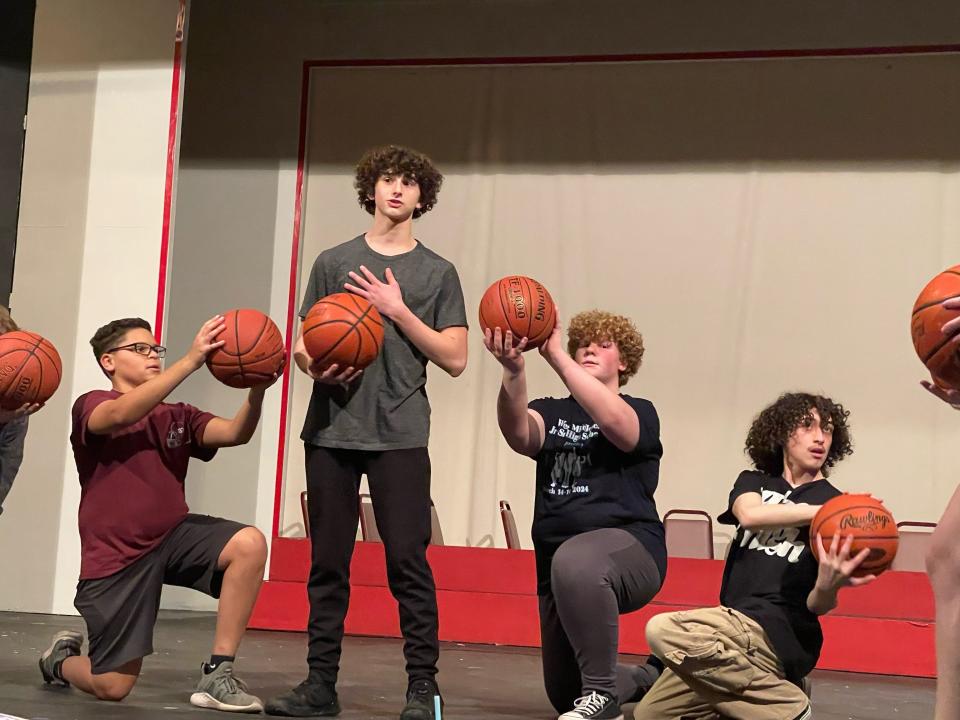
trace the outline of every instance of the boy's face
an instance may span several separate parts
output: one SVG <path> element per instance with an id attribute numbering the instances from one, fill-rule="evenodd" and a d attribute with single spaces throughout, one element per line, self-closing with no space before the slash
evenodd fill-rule
<path id="1" fill-rule="evenodd" d="M 395 222 L 403 222 L 410 218 L 416 209 L 420 208 L 420 189 L 416 180 L 407 176 L 390 172 L 381 175 L 375 186 L 373 199 L 376 207 L 376 212 L 389 218 Z"/>
<path id="2" fill-rule="evenodd" d="M 102 365 L 116 385 L 137 387 L 158 374 L 162 371 L 162 362 L 155 348 L 157 341 L 151 332 L 143 328 L 135 328 L 130 330 L 99 358 Z"/>
<path id="3" fill-rule="evenodd" d="M 805 471 L 814 473 L 819 472 L 827 458 L 832 443 L 833 425 L 828 421 L 823 421 L 815 408 L 811 408 L 807 419 L 795 428 L 788 438 L 784 449 L 785 461 L 791 466 Z"/>
<path id="4" fill-rule="evenodd" d="M 583 344 L 575 351 L 574 358 L 577 363 L 602 382 L 606 383 L 612 380 L 617 381 L 620 373 L 627 368 L 621 360 L 619 350 L 615 342 L 608 339 L 599 341 L 593 341 Z"/>

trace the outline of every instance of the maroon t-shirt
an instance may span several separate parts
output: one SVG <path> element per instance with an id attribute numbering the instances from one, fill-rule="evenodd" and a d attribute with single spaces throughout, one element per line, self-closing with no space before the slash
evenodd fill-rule
<path id="1" fill-rule="evenodd" d="M 172 529 L 186 517 L 188 509 L 185 499 L 184 484 L 189 459 L 193 457 L 206 461 L 212 459 L 217 450 L 199 446 L 205 426 L 215 416 L 184 403 L 173 404 L 161 403 L 137 423 L 106 436 L 87 432 L 87 421 L 99 403 L 122 396 L 120 392 L 98 390 L 81 395 L 73 405 L 71 441 L 81 485 L 79 524 L 81 543 L 81 580 L 105 577 L 119 571 L 156 547 Z"/>

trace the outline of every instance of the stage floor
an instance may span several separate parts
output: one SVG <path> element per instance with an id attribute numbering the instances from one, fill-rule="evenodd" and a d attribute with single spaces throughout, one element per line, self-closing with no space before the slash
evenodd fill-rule
<path id="1" fill-rule="evenodd" d="M 155 653 L 145 661 L 141 680 L 125 702 L 114 704 L 97 701 L 75 690 L 43 686 L 36 660 L 56 629 L 85 629 L 80 618 L 0 612 L 0 712 L 33 720 L 84 720 L 122 718 L 130 720 L 167 720 L 178 717 L 228 717 L 192 707 L 189 702 L 202 662 L 208 655 L 214 624 L 213 614 L 163 611 L 154 636 Z M 439 678 L 449 720 L 485 719 L 522 720 L 555 718 L 542 688 L 539 650 L 447 643 L 442 647 Z M 815 671 L 813 705 L 817 720 L 928 720 L 933 714 L 934 680 Z M 397 718 L 405 689 L 400 640 L 350 637 L 345 640 L 339 691 L 344 720 Z M 305 636 L 297 633 L 250 631 L 242 645 L 237 671 L 255 694 L 265 698 L 298 683 L 305 677 Z"/>

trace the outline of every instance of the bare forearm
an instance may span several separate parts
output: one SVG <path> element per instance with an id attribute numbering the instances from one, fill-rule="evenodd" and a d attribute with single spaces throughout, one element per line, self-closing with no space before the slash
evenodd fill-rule
<path id="1" fill-rule="evenodd" d="M 637 446 L 640 430 L 638 417 L 635 410 L 617 394 L 610 391 L 601 381 L 594 377 L 569 356 L 564 355 L 548 360 L 577 401 L 594 421 L 605 436 L 622 450 L 629 451 Z"/>
<path id="2" fill-rule="evenodd" d="M 834 609 L 838 603 L 838 595 L 836 591 L 824 590 L 816 586 L 809 594 L 807 600 L 807 606 L 810 611 L 817 615 L 825 615 Z"/>
<path id="3" fill-rule="evenodd" d="M 244 403 L 230 422 L 228 434 L 228 442 L 222 446 L 228 446 L 245 444 L 252 438 L 261 417 L 264 394 L 263 389 L 251 389 Z"/>
<path id="4" fill-rule="evenodd" d="M 515 373 L 505 370 L 497 402 L 497 410 L 498 424 L 504 438 L 510 447 L 517 452 L 524 453 L 529 445 L 529 424 L 527 408 L 528 401 L 525 375 L 523 371 Z"/>
<path id="5" fill-rule="evenodd" d="M 197 365 L 185 356 L 155 377 L 115 399 L 101 404 L 91 415 L 88 426 L 91 431 L 98 434 L 106 434 L 134 424 L 147 415 L 159 404 L 188 376 L 197 369 Z"/>
<path id="6" fill-rule="evenodd" d="M 782 527 L 800 527 L 808 525 L 812 520 L 819 507 L 804 503 L 788 504 L 764 505 L 758 505 L 739 509 L 735 507 L 735 514 L 740 524 L 746 529 L 753 530 Z"/>
<path id="7" fill-rule="evenodd" d="M 432 362 L 452 376 L 456 377 L 460 375 L 466 367 L 467 357 L 467 350 L 465 329 L 462 337 L 454 337 L 435 330 L 429 327 L 407 308 L 396 317 L 392 318 L 398 329 Z"/>

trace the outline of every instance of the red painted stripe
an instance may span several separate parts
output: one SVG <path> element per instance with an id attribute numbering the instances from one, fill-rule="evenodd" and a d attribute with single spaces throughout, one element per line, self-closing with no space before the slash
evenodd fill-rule
<path id="1" fill-rule="evenodd" d="M 298 151 L 294 214 L 285 336 L 285 344 L 292 357 L 294 319 L 296 315 L 296 292 L 299 267 L 300 239 L 302 216 L 302 193 L 305 162 L 309 91 L 309 69 L 305 63 L 302 72 Z M 274 508 L 272 528 L 272 538 L 279 537 L 280 516 L 282 501 L 286 438 L 292 363 L 288 362 L 285 366 L 283 374 L 275 484 Z"/>
<path id="2" fill-rule="evenodd" d="M 934 45 L 882 46 L 835 48 L 762 49 L 756 50 L 675 52 L 553 56 L 449 57 L 442 58 L 346 59 L 311 60 L 306 63 L 306 67 L 380 67 L 403 66 L 523 65 L 645 62 L 663 62 L 723 60 L 778 59 L 832 57 L 858 57 L 927 54 L 945 54 L 960 53 L 960 44 L 940 44 Z"/>
<path id="3" fill-rule="evenodd" d="M 370 58 L 307 60 L 303 63 L 302 77 L 298 158 L 295 197 L 295 209 L 286 333 L 287 348 L 291 347 L 297 285 L 302 203 L 302 189 L 305 161 L 307 106 L 309 96 L 310 70 L 316 68 L 423 66 L 472 66 L 576 64 L 744 60 L 839 57 L 900 56 L 924 54 L 947 54 L 960 53 L 960 44 L 940 44 L 934 45 L 880 46 L 845 48 L 817 48 L 752 50 L 550 56 L 528 56 L 417 58 Z M 290 363 L 284 370 L 282 390 L 272 537 L 279 537 L 279 526 L 282 498 L 290 377 Z"/>
<path id="4" fill-rule="evenodd" d="M 180 0 L 174 47 L 172 85 L 168 127 L 168 141 L 162 219 L 162 224 L 154 334 L 158 342 L 162 342 L 163 321 L 165 310 L 167 283 L 172 200 L 176 158 L 175 156 L 180 97 L 180 84 L 182 61 L 182 33 L 186 0 Z"/>

